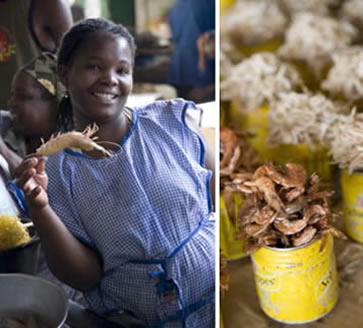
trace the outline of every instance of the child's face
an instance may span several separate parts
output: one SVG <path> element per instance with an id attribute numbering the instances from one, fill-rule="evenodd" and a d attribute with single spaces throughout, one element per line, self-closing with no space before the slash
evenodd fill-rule
<path id="1" fill-rule="evenodd" d="M 57 103 L 55 98 L 42 89 L 43 87 L 31 76 L 23 71 L 20 71 L 14 75 L 11 87 L 11 95 L 8 103 L 10 108 L 10 110 L 14 117 L 13 122 L 14 130 L 28 137 L 40 137 L 47 138 L 54 130 L 57 108 Z"/>
<path id="2" fill-rule="evenodd" d="M 103 33 L 97 35 L 91 40 L 84 43 L 77 51 L 70 67 L 66 67 L 61 75 L 64 83 L 71 97 L 75 117 L 86 122 L 105 122 L 116 119 L 120 114 L 132 89 L 133 80 L 132 75 L 133 71 L 131 50 L 126 39 Z"/>

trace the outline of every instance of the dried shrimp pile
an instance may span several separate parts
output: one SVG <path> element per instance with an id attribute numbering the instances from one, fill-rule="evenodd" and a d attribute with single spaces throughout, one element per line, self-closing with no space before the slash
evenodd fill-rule
<path id="1" fill-rule="evenodd" d="M 354 101 L 363 98 L 363 47 L 350 47 L 333 55 L 334 66 L 330 70 L 327 78 L 322 84 L 322 89 L 328 91 L 331 95 L 338 96 L 343 95 L 347 99 Z"/>
<path id="2" fill-rule="evenodd" d="M 298 73 L 293 67 L 280 61 L 277 56 L 272 53 L 260 53 L 254 55 L 237 65 L 235 65 L 231 74 L 222 81 L 220 85 L 221 91 L 221 96 L 223 100 L 233 100 L 239 102 L 243 111 L 249 111 L 258 109 L 259 107 L 277 97 L 281 93 L 296 90 L 303 84 Z"/>
<path id="3" fill-rule="evenodd" d="M 320 72 L 323 67 L 331 62 L 331 57 L 333 53 L 350 45 L 357 32 L 355 28 L 350 23 L 323 16 L 320 16 L 308 13 L 300 13 L 295 16 L 285 35 L 285 42 L 279 50 L 281 57 L 285 59 L 298 60 L 302 60 L 307 62 L 309 66 L 313 69 L 318 77 Z"/>
<path id="4" fill-rule="evenodd" d="M 258 166 L 260 162 L 259 157 L 255 150 L 249 145 L 248 140 L 251 136 L 246 133 L 242 132 L 238 133 L 228 128 L 220 128 L 220 174 L 221 178 L 229 178 L 232 173 L 237 172 L 251 172 L 255 170 Z"/>
<path id="5" fill-rule="evenodd" d="M 341 169 L 345 169 L 350 173 L 361 170 L 363 169 L 363 113 L 356 114 L 353 109 L 351 115 L 347 116 L 342 115 L 336 116 L 334 121 L 330 128 L 330 138 L 332 139 L 331 143 L 330 152 L 334 162 L 338 164 Z"/>
<path id="6" fill-rule="evenodd" d="M 241 45 L 253 45 L 262 43 L 282 36 L 287 23 L 287 19 L 281 11 L 278 5 L 275 1 L 265 0 L 260 1 L 250 0 L 246 0 L 242 1 L 238 1 L 231 11 L 221 19 L 221 40 L 226 39 Z"/>
<path id="7" fill-rule="evenodd" d="M 315 173 L 308 177 L 304 168 L 298 164 L 289 163 L 282 167 L 275 166 L 271 163 L 267 163 L 257 169 L 254 174 L 246 175 L 236 175 L 232 181 L 226 183 L 226 188 L 239 191 L 249 195 L 239 209 L 238 219 L 246 238 L 245 251 L 250 253 L 263 246 L 286 248 L 300 246 L 320 237 L 329 232 L 338 237 L 344 238 L 344 235 L 330 224 L 333 215 L 330 209 L 328 200 L 334 192 L 320 190 L 320 179 Z"/>
<path id="8" fill-rule="evenodd" d="M 29 242 L 31 238 L 27 230 L 16 216 L 4 215 L 0 215 L 0 251 L 8 250 L 9 249 L 20 245 Z"/>
<path id="9" fill-rule="evenodd" d="M 347 113 L 348 107 L 342 104 L 330 100 L 324 96 L 319 94 L 314 95 L 308 94 L 300 94 L 291 92 L 287 94 L 281 94 L 278 100 L 271 102 L 270 106 L 270 110 L 268 114 L 269 134 L 268 145 L 291 144 L 298 144 L 302 143 L 307 144 L 313 151 L 317 144 L 327 147 L 330 145 L 330 138 L 329 129 L 331 128 L 332 118 L 336 117 L 335 113 Z"/>

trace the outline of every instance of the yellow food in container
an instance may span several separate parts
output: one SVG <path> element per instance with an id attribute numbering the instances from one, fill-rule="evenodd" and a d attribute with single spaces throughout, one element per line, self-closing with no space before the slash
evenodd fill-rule
<path id="1" fill-rule="evenodd" d="M 4 215 L 0 215 L 0 251 L 4 251 L 9 249 L 29 242 L 31 238 L 28 232 L 24 226 L 21 222 L 16 216 Z"/>
<path id="2" fill-rule="evenodd" d="M 333 309 L 337 302 L 338 298 L 338 279 L 336 267 L 335 256 L 333 250 L 333 237 L 329 234 L 322 238 L 316 239 L 304 246 L 292 248 L 284 249 L 265 247 L 260 249 L 252 255 L 256 287 L 260 304 L 266 315 L 277 321 L 290 324 L 300 324 L 314 321 L 323 317 Z"/>

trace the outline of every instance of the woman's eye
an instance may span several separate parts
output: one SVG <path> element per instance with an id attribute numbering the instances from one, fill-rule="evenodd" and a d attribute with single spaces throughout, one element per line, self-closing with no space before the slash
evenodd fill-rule
<path id="1" fill-rule="evenodd" d="M 90 64 L 86 67 L 91 70 L 96 71 L 100 70 L 100 66 L 97 64 Z"/>
<path id="2" fill-rule="evenodd" d="M 118 73 L 118 74 L 122 75 L 125 74 L 129 74 L 129 70 L 126 68 L 122 68 L 117 71 Z"/>

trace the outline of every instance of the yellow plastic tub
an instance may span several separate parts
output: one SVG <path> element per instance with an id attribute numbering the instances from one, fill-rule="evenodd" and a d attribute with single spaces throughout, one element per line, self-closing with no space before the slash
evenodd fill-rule
<path id="1" fill-rule="evenodd" d="M 363 173 L 357 173 L 349 174 L 345 170 L 341 172 L 341 180 L 342 196 L 343 204 L 344 222 L 344 226 L 346 234 L 359 243 L 363 243 Z"/>
<path id="2" fill-rule="evenodd" d="M 314 321 L 323 317 L 333 309 L 338 299 L 338 281 L 335 258 L 333 250 L 333 238 L 329 233 L 324 239 L 317 239 L 306 245 L 294 248 L 286 249 L 279 249 L 266 247 L 262 248 L 252 255 L 257 293 L 261 307 L 267 316 L 277 321 L 290 324 L 300 324 Z"/>
<path id="3" fill-rule="evenodd" d="M 226 256 L 227 260 L 234 260 L 239 259 L 247 255 L 243 251 L 244 244 L 243 240 L 236 240 L 236 234 L 240 231 L 236 224 L 232 222 L 228 215 L 226 207 L 225 202 L 222 196 L 220 198 L 220 246 L 222 253 Z M 237 214 L 238 208 L 242 201 L 242 197 L 234 194 L 235 208 L 235 212 Z"/>

